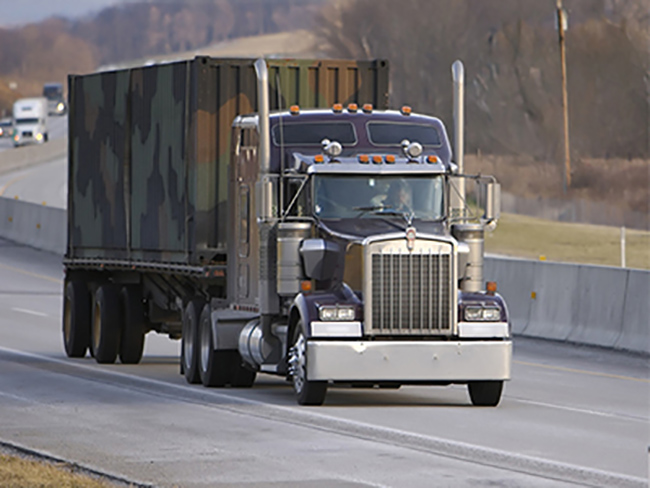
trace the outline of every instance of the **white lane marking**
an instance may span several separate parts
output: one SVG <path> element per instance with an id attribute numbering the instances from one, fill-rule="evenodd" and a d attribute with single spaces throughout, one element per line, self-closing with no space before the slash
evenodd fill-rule
<path id="1" fill-rule="evenodd" d="M 508 399 L 518 402 L 533 405 L 549 408 L 551 408 L 579 413 L 611 418 L 614 418 L 639 422 L 646 424 L 649 419 L 632 415 L 610 412 L 605 412 L 588 409 L 560 405 L 524 399 L 510 396 Z"/>
<path id="2" fill-rule="evenodd" d="M 22 313 L 37 316 L 44 317 L 48 317 L 48 314 L 47 314 L 40 312 L 27 309 L 25 309 L 13 307 L 11 310 Z"/>
<path id="3" fill-rule="evenodd" d="M 21 401 L 22 402 L 33 404 L 36 403 L 41 403 L 29 398 L 11 394 L 3 392 L 0 392 L 0 396 L 9 398 Z"/>

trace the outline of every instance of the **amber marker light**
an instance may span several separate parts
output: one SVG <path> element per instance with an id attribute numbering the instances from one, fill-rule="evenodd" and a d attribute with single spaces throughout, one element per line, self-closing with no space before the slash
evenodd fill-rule
<path id="1" fill-rule="evenodd" d="M 493 281 L 489 281 L 486 283 L 486 287 L 488 294 L 493 295 L 497 290 L 497 282 Z"/>
<path id="2" fill-rule="evenodd" d="M 372 159 L 373 163 L 377 164 L 381 164 L 382 162 L 382 157 L 379 155 L 374 155 Z"/>
<path id="3" fill-rule="evenodd" d="M 386 163 L 392 164 L 395 163 L 395 156 L 393 155 L 387 155 L 385 158 Z"/>
<path id="4" fill-rule="evenodd" d="M 401 111 L 402 115 L 406 115 L 407 116 L 411 114 L 412 110 L 410 106 L 404 105 L 403 107 L 402 105 Z"/>
<path id="5" fill-rule="evenodd" d="M 348 106 L 348 111 L 352 113 L 356 113 L 358 110 L 358 105 L 355 103 L 350 103 Z"/>
<path id="6" fill-rule="evenodd" d="M 300 282 L 301 291 L 306 292 L 310 292 L 312 289 L 312 282 L 308 280 L 304 280 Z"/>
<path id="7" fill-rule="evenodd" d="M 363 154 L 358 156 L 358 159 L 360 163 L 367 164 L 369 163 L 369 156 L 365 154 Z"/>
<path id="8" fill-rule="evenodd" d="M 431 164 L 434 164 L 438 162 L 438 160 L 437 156 L 433 155 L 429 155 L 427 158 L 427 162 Z"/>
<path id="9" fill-rule="evenodd" d="M 300 109 L 298 105 L 293 105 L 290 107 L 290 111 L 291 115 L 299 115 L 300 111 Z"/>
<path id="10" fill-rule="evenodd" d="M 343 109 L 343 105 L 339 103 L 337 103 L 333 105 L 332 109 L 334 113 L 341 113 Z"/>
<path id="11" fill-rule="evenodd" d="M 314 161 L 317 163 L 323 163 L 324 161 L 324 156 L 320 154 L 314 157 Z"/>
<path id="12" fill-rule="evenodd" d="M 373 105 L 369 103 L 365 103 L 362 108 L 364 113 L 372 113 L 373 109 Z"/>

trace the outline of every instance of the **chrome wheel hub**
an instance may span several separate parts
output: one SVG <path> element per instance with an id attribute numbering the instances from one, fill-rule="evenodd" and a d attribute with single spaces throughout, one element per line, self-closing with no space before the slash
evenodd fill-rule
<path id="1" fill-rule="evenodd" d="M 289 372 L 292 378 L 295 391 L 299 393 L 303 390 L 306 380 L 306 342 L 302 333 L 300 333 L 295 343 L 289 352 Z"/>

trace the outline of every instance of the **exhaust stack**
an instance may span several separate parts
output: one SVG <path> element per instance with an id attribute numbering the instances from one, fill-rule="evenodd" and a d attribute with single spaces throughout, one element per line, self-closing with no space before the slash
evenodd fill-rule
<path id="1" fill-rule="evenodd" d="M 454 141 L 454 149 L 455 161 L 458 167 L 458 174 L 464 174 L 464 66 L 461 60 L 456 60 L 452 66 L 453 92 Z M 464 215 L 465 187 L 465 181 L 461 178 L 457 178 L 454 183 L 454 190 L 451 197 L 451 207 L 460 210 L 460 216 Z"/>

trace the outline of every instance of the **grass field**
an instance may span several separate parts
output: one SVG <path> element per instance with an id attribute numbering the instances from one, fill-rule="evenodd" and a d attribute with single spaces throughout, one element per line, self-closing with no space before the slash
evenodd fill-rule
<path id="1" fill-rule="evenodd" d="M 46 462 L 33 461 L 10 455 L 0 455 L 0 487 L 7 488 L 108 488 L 114 485 L 73 471 L 72 466 L 65 464 L 53 464 Z"/>
<path id="2" fill-rule="evenodd" d="M 548 261 L 580 263 L 613 266 L 621 266 L 621 228 L 549 221 L 521 215 L 509 214 L 502 214 L 496 230 L 490 234 L 486 232 L 485 247 L 487 253 L 491 253 L 533 259 L 544 259 Z M 626 266 L 631 268 L 650 269 L 650 232 L 625 229 L 626 247 Z"/>

